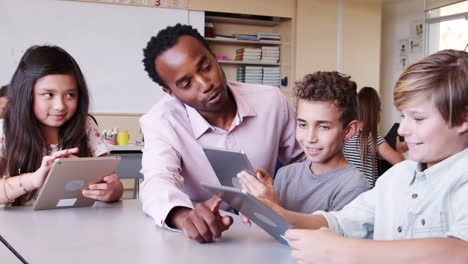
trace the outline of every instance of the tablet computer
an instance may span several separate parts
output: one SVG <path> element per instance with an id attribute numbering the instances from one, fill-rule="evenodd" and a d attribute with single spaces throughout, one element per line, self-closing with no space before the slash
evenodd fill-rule
<path id="1" fill-rule="evenodd" d="M 245 171 L 252 175 L 255 175 L 255 171 L 249 161 L 246 154 L 243 151 L 210 147 L 204 146 L 203 149 L 213 169 L 221 184 L 221 185 L 228 186 L 236 188 L 241 189 L 241 188 L 237 174 L 240 172 Z"/>
<path id="2" fill-rule="evenodd" d="M 103 177 L 114 172 L 120 160 L 120 156 L 109 156 L 107 157 L 75 158 L 60 158 L 55 160 L 33 206 L 33 210 L 57 209 L 79 207 L 87 207 L 93 205 L 96 200 L 82 196 L 82 190 L 91 184 L 101 181 Z"/>
<path id="3" fill-rule="evenodd" d="M 243 214 L 260 227 L 276 239 L 283 244 L 288 244 L 287 240 L 284 236 L 285 231 L 293 227 L 280 215 L 279 215 L 270 208 L 245 191 L 234 188 L 225 186 L 208 184 L 209 183 L 200 182 L 200 184 Z"/>

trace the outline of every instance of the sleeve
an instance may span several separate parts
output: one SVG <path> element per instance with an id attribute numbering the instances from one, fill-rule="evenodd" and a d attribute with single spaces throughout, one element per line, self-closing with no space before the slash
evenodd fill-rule
<path id="1" fill-rule="evenodd" d="M 170 144 L 170 135 L 175 135 L 176 133 L 172 128 L 169 122 L 162 120 L 154 120 L 149 116 L 143 116 L 140 120 L 140 124 L 145 140 L 142 159 L 142 168 L 141 172 L 144 176 L 144 179 L 140 186 L 140 197 L 144 212 L 153 218 L 157 226 L 168 228 L 165 223 L 166 218 L 172 208 L 180 206 L 181 207 L 193 208 L 193 205 L 188 195 L 183 191 L 184 179 L 181 174 L 182 166 L 181 156 L 177 150 Z"/>
<path id="2" fill-rule="evenodd" d="M 333 211 L 329 212 L 321 211 L 313 212 L 316 214 L 324 216 L 328 223 L 329 228 L 335 232 L 349 238 L 359 238 L 372 239 L 373 237 L 375 212 L 375 203 L 377 196 L 377 189 L 375 188 L 361 194 L 355 199 L 344 207 L 339 211 Z"/>
<path id="3" fill-rule="evenodd" d="M 4 121 L 2 118 L 0 121 L 0 157 L 4 157 L 5 155 L 5 142 L 4 125 Z"/>
<path id="4" fill-rule="evenodd" d="M 446 236 L 455 237 L 468 242 L 468 204 L 466 201 L 466 197 L 468 197 L 468 173 L 465 173 L 456 188 L 452 193 L 451 207 L 451 212 L 453 212 L 454 224 L 450 225 Z"/>
<path id="5" fill-rule="evenodd" d="M 380 134 L 380 132 L 377 137 L 377 143 L 376 141 L 377 145 L 378 146 L 384 142 L 385 142 L 385 140 Z"/>
<path id="6" fill-rule="evenodd" d="M 295 128 L 295 118 L 293 110 L 290 107 L 285 96 L 278 91 L 279 97 L 279 105 L 277 111 L 283 114 L 283 124 L 277 129 L 283 129 L 280 138 L 279 155 L 278 157 L 280 161 L 286 164 L 289 164 L 297 162 L 304 161 L 306 157 L 300 146 L 296 141 Z"/>
<path id="7" fill-rule="evenodd" d="M 101 134 L 97 126 L 91 118 L 88 118 L 87 123 L 87 127 L 88 143 L 93 157 L 98 157 L 102 155 L 109 154 L 111 150 L 111 146 L 101 137 Z"/>
<path id="8" fill-rule="evenodd" d="M 273 183 L 275 191 L 276 191 L 279 197 L 280 203 L 283 204 L 283 198 L 285 195 L 286 190 L 285 180 L 287 180 L 287 167 L 289 166 L 286 166 L 279 169 Z"/>

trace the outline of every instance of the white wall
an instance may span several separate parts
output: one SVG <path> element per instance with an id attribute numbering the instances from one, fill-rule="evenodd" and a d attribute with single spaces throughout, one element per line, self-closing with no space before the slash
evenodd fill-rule
<path id="1" fill-rule="evenodd" d="M 143 57 L 142 50 L 146 45 L 147 41 L 161 29 L 176 23 L 191 23 L 203 30 L 204 12 L 195 12 L 189 16 L 189 11 L 180 9 L 157 8 L 51 0 L 0 0 L 0 33 L 2 37 L 0 44 L 0 85 L 6 84 L 10 79 L 22 55 L 27 48 L 32 45 L 54 44 L 60 46 L 69 52 L 77 61 L 85 75 L 92 98 L 92 112 L 111 113 L 145 113 L 163 94 L 161 88 L 151 81 L 144 70 L 141 61 Z"/>
<path id="2" fill-rule="evenodd" d="M 424 0 L 384 0 L 382 14 L 382 34 L 381 71 L 380 94 L 382 102 L 382 116 L 381 131 L 384 136 L 394 123 L 400 120 L 399 114 L 393 104 L 393 91 L 394 85 L 402 71 L 399 65 L 399 53 L 398 40 L 410 37 L 410 30 L 413 21 L 424 20 Z M 412 58 L 413 61 L 418 58 Z"/>

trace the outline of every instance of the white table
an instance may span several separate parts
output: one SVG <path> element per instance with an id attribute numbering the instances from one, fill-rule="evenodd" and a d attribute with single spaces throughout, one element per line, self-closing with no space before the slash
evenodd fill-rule
<path id="1" fill-rule="evenodd" d="M 40 211 L 32 211 L 32 207 L 20 207 L 0 208 L 0 233 L 29 263 L 125 263 L 129 264 L 138 263 L 236 263 L 294 263 L 290 255 L 290 250 L 287 246 L 280 244 L 257 226 L 247 227 L 242 224 L 238 216 L 234 216 L 234 223 L 229 230 L 223 233 L 223 240 L 213 243 L 199 244 L 195 241 L 185 238 L 183 234 L 157 228 L 151 219 L 142 212 L 141 205 L 138 200 L 125 200 L 112 204 L 97 202 L 94 207 Z M 4 261 L 3 255 L 0 255 L 0 263 L 10 263 Z"/>

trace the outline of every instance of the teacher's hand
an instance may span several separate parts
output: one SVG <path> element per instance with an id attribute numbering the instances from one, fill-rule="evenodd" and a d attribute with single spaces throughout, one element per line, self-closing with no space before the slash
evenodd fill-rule
<path id="1" fill-rule="evenodd" d="M 179 207 L 173 209 L 168 217 L 169 223 L 167 224 L 174 226 L 179 229 L 181 229 L 188 238 L 193 239 L 200 243 L 212 242 L 221 238 L 221 233 L 228 229 L 232 225 L 233 221 L 232 217 L 228 216 L 221 216 L 219 212 L 219 207 L 222 201 L 222 200 L 215 196 L 204 202 L 197 203 L 194 209 Z"/>

